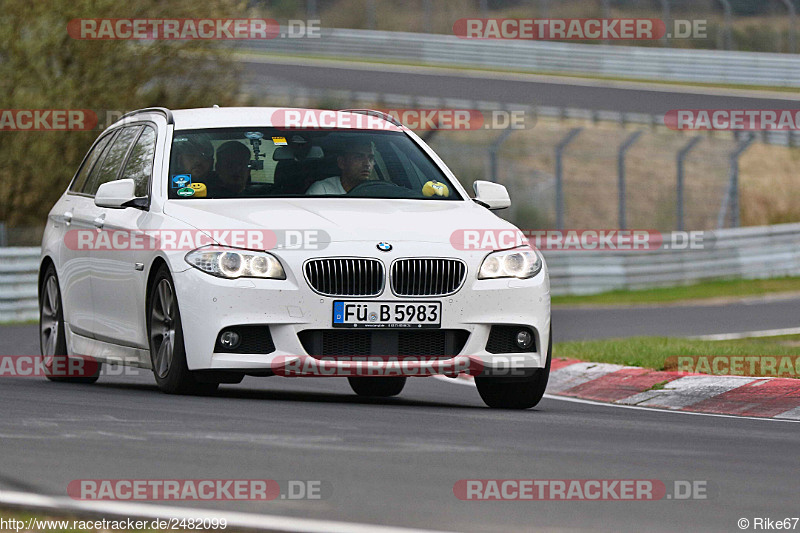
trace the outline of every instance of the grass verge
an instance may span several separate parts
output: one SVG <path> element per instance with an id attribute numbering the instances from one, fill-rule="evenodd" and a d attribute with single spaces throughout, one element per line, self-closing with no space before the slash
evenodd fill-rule
<path id="1" fill-rule="evenodd" d="M 667 358 L 681 356 L 762 356 L 767 355 L 784 356 L 800 356 L 800 335 L 787 336 L 727 341 L 702 341 L 676 338 L 658 337 L 638 337 L 622 339 L 558 342 L 554 344 L 553 353 L 555 357 L 578 359 L 584 361 L 635 366 L 664 371 Z M 735 375 L 758 375 L 749 373 L 748 365 L 744 365 L 744 372 Z M 782 372 L 780 377 L 796 377 L 797 371 L 793 374 Z"/>
<path id="2" fill-rule="evenodd" d="M 787 292 L 800 292 L 800 277 L 781 278 L 750 280 L 722 280 L 705 282 L 685 286 L 636 290 L 620 290 L 590 295 L 575 295 L 553 296 L 552 305 L 572 306 L 577 305 L 622 305 L 676 303 L 684 301 L 705 300 L 720 298 L 737 298 Z"/>

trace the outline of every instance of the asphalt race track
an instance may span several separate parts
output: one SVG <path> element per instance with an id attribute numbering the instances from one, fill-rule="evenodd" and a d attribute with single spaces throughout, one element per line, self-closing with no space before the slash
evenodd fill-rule
<path id="1" fill-rule="evenodd" d="M 411 379 L 400 397 L 388 400 L 362 400 L 353 395 L 344 379 L 246 378 L 242 384 L 224 386 L 214 398 L 168 396 L 158 392 L 149 371 L 132 370 L 133 376 L 105 376 L 95 385 L 57 384 L 38 378 L 4 378 L 0 387 L 0 489 L 64 496 L 69 482 L 78 479 L 241 479 L 320 480 L 332 487 L 332 495 L 324 500 L 253 502 L 202 502 L 200 507 L 327 520 L 461 531 L 595 530 L 614 531 L 736 531 L 738 518 L 796 516 L 800 479 L 796 455 L 799 426 L 789 422 L 696 415 L 614 407 L 547 398 L 534 410 L 519 412 L 486 409 L 473 387 L 435 378 Z M 460 479 L 659 479 L 671 487 L 674 480 L 707 482 L 708 499 L 691 501 L 567 502 L 478 502 L 457 500 L 452 487 Z M 579 311 L 563 309 L 553 313 L 558 339 L 592 336 L 633 318 L 631 310 Z M 713 326 L 706 334 L 752 324 L 742 318 L 759 316 L 772 327 L 795 301 L 721 307 L 716 321 L 705 307 L 694 307 Z M 686 325 L 686 308 L 638 309 L 627 334 L 651 333 L 655 323 L 672 322 L 672 334 Z M 5 355 L 38 353 L 35 324 L 0 328 L 0 348 Z"/>
<path id="2" fill-rule="evenodd" d="M 664 336 L 683 337 L 768 330 L 800 327 L 800 317 L 796 316 L 800 300 L 792 299 L 759 300 L 755 299 L 745 303 L 705 305 L 686 305 L 663 307 L 624 307 L 571 309 L 557 307 L 551 310 L 555 341 L 580 340 L 642 336 Z"/>
<path id="3" fill-rule="evenodd" d="M 389 65 L 309 61 L 301 59 L 273 58 L 265 57 L 240 62 L 253 82 L 266 86 L 275 83 L 313 88 L 401 94 L 425 97 L 434 97 L 570 108 L 639 113 L 658 115 L 673 109 L 796 109 L 799 97 L 793 94 L 762 96 L 746 96 L 728 91 L 716 95 L 713 90 L 662 85 L 627 84 L 569 78 L 551 78 L 544 82 L 541 77 L 460 71 L 456 69 L 429 69 Z"/>

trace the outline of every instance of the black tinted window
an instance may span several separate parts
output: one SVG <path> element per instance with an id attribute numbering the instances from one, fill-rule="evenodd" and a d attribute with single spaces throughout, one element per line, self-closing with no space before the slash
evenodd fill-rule
<path id="1" fill-rule="evenodd" d="M 88 177 L 95 164 L 101 157 L 110 140 L 114 138 L 114 132 L 103 137 L 96 143 L 91 151 L 85 159 L 85 161 L 71 187 L 70 186 L 70 191 L 81 191 L 86 183 Z"/>
<path id="2" fill-rule="evenodd" d="M 134 180 L 136 184 L 136 197 L 142 197 L 147 196 L 148 192 L 148 183 L 151 177 L 154 160 L 155 151 L 156 133 L 152 127 L 146 126 L 144 130 L 134 146 L 128 159 L 122 178 L 125 179 L 129 178 Z"/>
<path id="3" fill-rule="evenodd" d="M 95 195 L 100 185 L 110 181 L 116 180 L 122 164 L 131 144 L 141 129 L 141 125 L 124 129 L 115 139 L 108 150 L 102 162 L 97 165 L 90 175 L 82 192 L 91 195 Z"/>

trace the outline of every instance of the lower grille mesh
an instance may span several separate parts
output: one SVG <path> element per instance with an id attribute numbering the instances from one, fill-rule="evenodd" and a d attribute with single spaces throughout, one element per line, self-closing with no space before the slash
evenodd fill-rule
<path id="1" fill-rule="evenodd" d="M 367 356 L 371 355 L 382 356 L 420 356 L 449 358 L 459 354 L 463 348 L 469 336 L 469 332 L 464 330 L 400 331 L 396 330 L 378 331 L 307 330 L 299 333 L 300 340 L 308 354 L 317 357 L 356 356 Z"/>

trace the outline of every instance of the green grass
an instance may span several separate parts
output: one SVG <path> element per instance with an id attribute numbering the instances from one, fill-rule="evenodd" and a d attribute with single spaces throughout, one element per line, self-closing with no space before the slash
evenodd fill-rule
<path id="1" fill-rule="evenodd" d="M 369 59 L 354 57 L 333 57 L 321 55 L 305 54 L 291 54 L 275 52 L 251 51 L 236 51 L 234 55 L 246 56 L 247 55 L 321 60 L 335 62 L 351 62 L 355 63 L 429 67 L 456 70 L 460 71 L 499 72 L 514 74 L 527 74 L 556 77 L 619 82 L 643 83 L 666 86 L 678 86 L 719 89 L 800 93 L 800 87 L 784 87 L 753 85 L 692 82 L 687 81 L 655 80 L 643 78 L 606 76 L 567 72 L 535 71 L 501 67 L 495 68 L 472 66 L 430 64 L 398 59 Z"/>
<path id="2" fill-rule="evenodd" d="M 577 305 L 621 305 L 675 303 L 683 301 L 702 300 L 717 298 L 734 298 L 763 295 L 772 293 L 791 292 L 800 291 L 800 277 L 781 278 L 750 280 L 726 280 L 712 281 L 691 285 L 675 287 L 637 290 L 619 290 L 584 296 L 575 295 L 553 296 L 552 305 L 572 306 Z"/>
<path id="3" fill-rule="evenodd" d="M 553 346 L 553 356 L 559 358 L 572 358 L 584 361 L 635 366 L 664 371 L 667 358 L 681 356 L 727 356 L 800 355 L 800 335 L 788 336 L 727 341 L 702 341 L 676 338 L 656 337 L 637 337 L 622 339 L 558 342 Z"/>
<path id="4" fill-rule="evenodd" d="M 27 325 L 38 324 L 39 320 L 37 319 L 31 319 L 27 320 L 20 320 L 4 321 L 0 321 L 0 326 L 23 325 Z"/>

